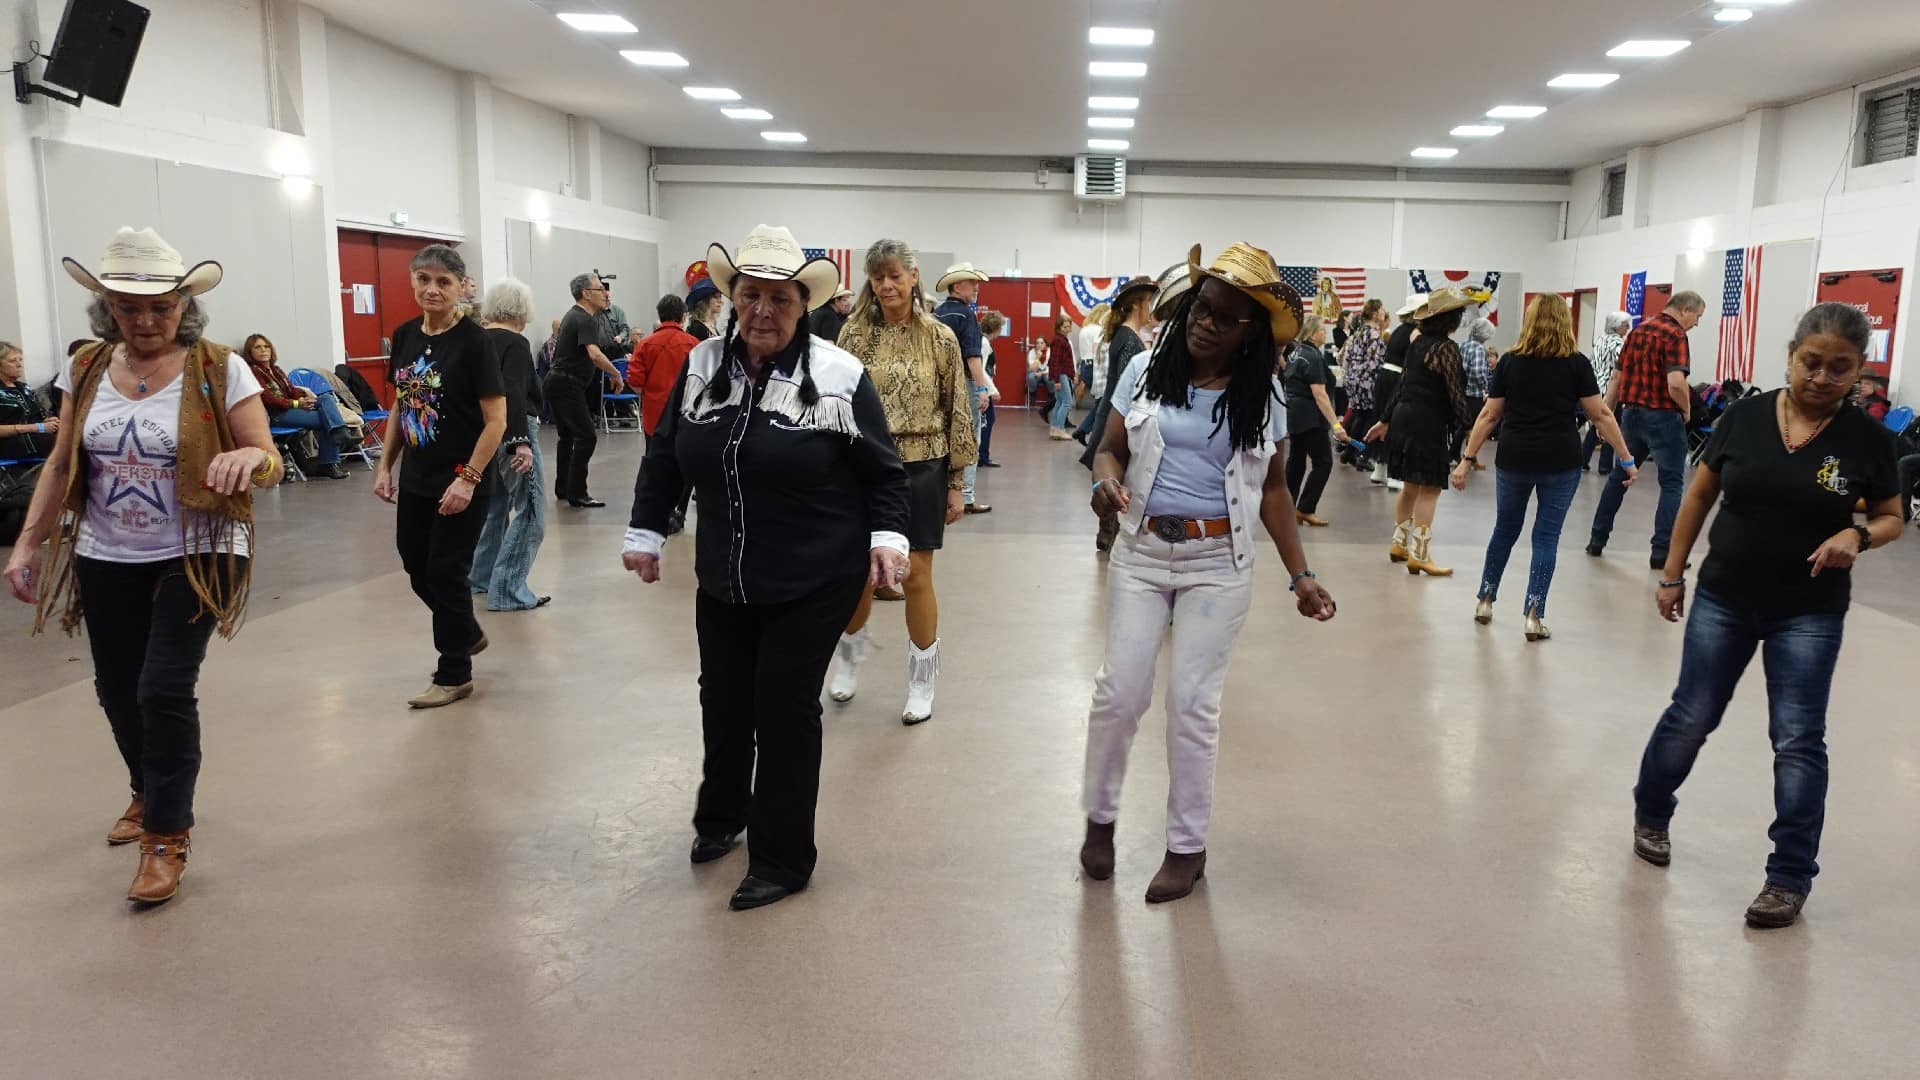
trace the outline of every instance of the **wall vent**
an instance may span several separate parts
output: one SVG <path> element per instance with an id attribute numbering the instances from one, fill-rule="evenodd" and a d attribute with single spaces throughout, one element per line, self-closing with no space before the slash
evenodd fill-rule
<path id="1" fill-rule="evenodd" d="M 1126 178 L 1126 161 L 1125 157 L 1098 155 L 1085 155 L 1075 158 L 1075 195 L 1078 199 L 1090 201 L 1121 201 L 1125 198 Z"/>

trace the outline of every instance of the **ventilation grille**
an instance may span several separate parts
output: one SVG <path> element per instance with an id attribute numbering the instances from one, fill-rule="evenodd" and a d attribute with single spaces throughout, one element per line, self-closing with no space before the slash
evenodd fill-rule
<path id="1" fill-rule="evenodd" d="M 1920 84 L 1906 84 L 1901 86 L 1873 92 L 1866 98 L 1863 165 L 1871 165 L 1915 156 L 1920 145 Z"/>
<path id="2" fill-rule="evenodd" d="M 1626 187 L 1626 166 L 1614 166 L 1605 171 L 1603 218 L 1623 216 Z"/>
<path id="3" fill-rule="evenodd" d="M 1126 184 L 1126 158 L 1114 156 L 1085 155 L 1075 158 L 1075 194 L 1078 199 L 1093 201 L 1119 201 L 1124 199 Z"/>

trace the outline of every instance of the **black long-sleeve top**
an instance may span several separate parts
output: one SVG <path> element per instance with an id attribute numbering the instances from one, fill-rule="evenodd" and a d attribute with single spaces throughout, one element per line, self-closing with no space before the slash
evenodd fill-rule
<path id="1" fill-rule="evenodd" d="M 776 604 L 800 598 L 835 580 L 859 579 L 868 572 L 871 549 L 885 545 L 905 553 L 909 511 L 907 474 L 892 441 L 881 397 L 859 361 L 833 345 L 813 339 L 810 364 L 819 399 L 811 408 L 800 401 L 798 362 L 801 337 L 785 353 L 766 362 L 750 386 L 740 363 L 723 358 L 724 341 L 712 339 L 695 348 L 674 388 L 638 475 L 627 549 L 658 551 L 684 485 L 691 483 L 702 510 L 695 540 L 695 570 L 699 589 L 726 603 Z M 731 372 L 722 403 L 714 403 L 709 388 L 723 365 Z"/>
<path id="2" fill-rule="evenodd" d="M 507 402 L 507 426 L 502 445 L 509 446 L 530 442 L 533 437 L 528 417 L 539 415 L 542 410 L 542 392 L 534 370 L 535 366 L 530 346 L 522 334 L 503 327 L 490 327 L 487 331 L 501 360 L 501 370 Z"/>

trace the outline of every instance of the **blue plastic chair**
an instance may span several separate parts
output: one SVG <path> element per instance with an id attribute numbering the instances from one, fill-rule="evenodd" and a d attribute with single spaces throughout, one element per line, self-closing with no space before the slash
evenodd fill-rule
<path id="1" fill-rule="evenodd" d="M 304 483 L 307 479 L 299 468 L 289 447 L 290 442 L 305 433 L 305 429 L 280 425 L 271 425 L 270 434 L 281 457 L 286 477 Z"/>
<path id="2" fill-rule="evenodd" d="M 1891 410 L 1885 418 L 1885 424 L 1896 436 L 1904 434 L 1914 421 L 1915 411 L 1913 407 L 1904 405 Z"/>
<path id="3" fill-rule="evenodd" d="M 377 424 L 387 418 L 386 411 L 362 412 L 363 437 L 359 448 L 341 450 L 342 459 L 358 457 L 370 471 L 374 471 L 373 458 L 381 453 L 383 446 L 377 434 Z M 309 391 L 317 396 L 324 393 L 337 393 L 336 389 L 324 375 L 312 369 L 300 368 L 288 373 L 289 381 L 295 386 Z"/>
<path id="4" fill-rule="evenodd" d="M 638 403 L 640 397 L 629 388 L 622 393 L 603 392 L 601 424 L 603 429 L 609 432 L 619 431 L 640 432 L 642 428 Z M 614 416 L 609 406 L 617 403 L 632 403 L 634 407 L 630 416 Z M 621 359 L 613 361 L 624 383 L 627 377 L 628 360 Z"/>

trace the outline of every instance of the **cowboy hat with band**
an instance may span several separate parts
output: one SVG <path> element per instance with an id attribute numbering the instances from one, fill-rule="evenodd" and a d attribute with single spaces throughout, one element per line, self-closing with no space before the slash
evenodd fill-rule
<path id="1" fill-rule="evenodd" d="M 718 242 L 710 245 L 707 260 L 710 277 L 719 291 L 730 295 L 736 278 L 741 275 L 768 281 L 794 281 L 806 290 L 808 311 L 818 310 L 831 300 L 842 281 L 840 267 L 824 257 L 809 259 L 789 229 L 761 224 L 755 227 L 740 246 L 737 258 Z"/>
<path id="2" fill-rule="evenodd" d="M 954 283 L 965 281 L 987 282 L 991 280 L 989 275 L 977 268 L 971 262 L 962 262 L 950 266 L 935 284 L 935 292 L 947 292 Z"/>
<path id="3" fill-rule="evenodd" d="M 1468 292 L 1457 288 L 1446 287 L 1427 294 L 1423 303 L 1413 314 L 1416 321 L 1421 321 L 1444 314 L 1474 306 L 1481 302 Z"/>
<path id="4" fill-rule="evenodd" d="M 1297 292 L 1281 280 L 1277 264 L 1268 252 L 1237 241 L 1221 252 L 1208 267 L 1201 267 L 1198 244 L 1189 252 L 1189 279 L 1196 288 L 1202 278 L 1211 277 L 1239 290 L 1267 310 L 1275 344 L 1286 344 L 1296 338 L 1304 319 L 1304 306 Z"/>
<path id="5" fill-rule="evenodd" d="M 143 296 L 156 296 L 174 293 L 187 297 L 203 294 L 215 288 L 222 280 L 223 270 L 219 263 L 209 260 L 187 267 L 181 255 L 152 228 L 138 229 L 123 226 L 110 242 L 100 259 L 98 275 L 88 270 L 71 257 L 62 258 L 62 265 L 73 279 L 93 293 Z"/>

